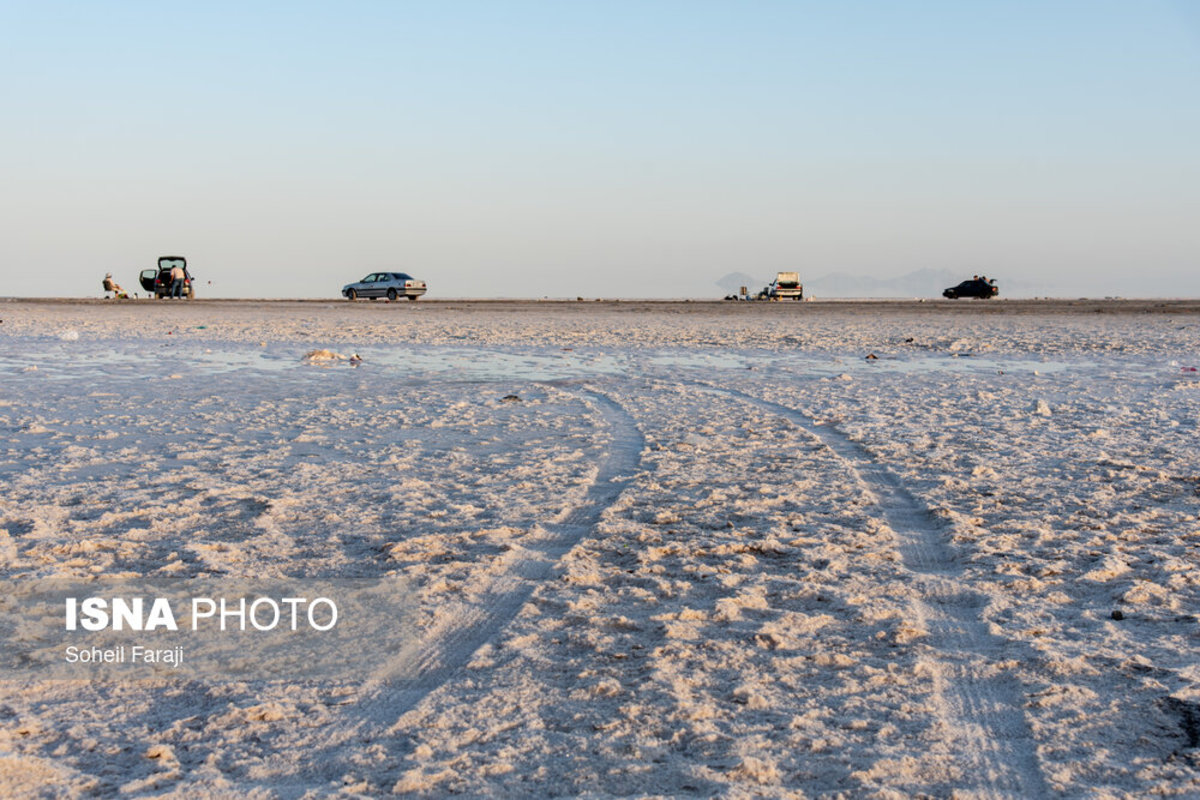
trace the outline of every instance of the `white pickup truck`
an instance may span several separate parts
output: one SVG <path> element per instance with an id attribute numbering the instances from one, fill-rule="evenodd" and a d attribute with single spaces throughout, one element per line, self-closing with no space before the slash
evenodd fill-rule
<path id="1" fill-rule="evenodd" d="M 780 299 L 786 299 L 803 300 L 803 288 L 797 272 L 779 272 L 774 280 L 764 291 L 767 298 L 775 300 Z"/>

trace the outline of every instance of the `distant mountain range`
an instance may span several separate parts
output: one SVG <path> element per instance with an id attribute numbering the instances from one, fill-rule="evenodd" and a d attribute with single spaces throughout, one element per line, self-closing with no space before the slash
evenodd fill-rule
<path id="1" fill-rule="evenodd" d="M 895 278 L 881 278 L 834 273 L 808 279 L 801 273 L 806 295 L 824 298 L 907 298 L 940 297 L 943 290 L 972 277 L 975 273 L 944 270 L 922 269 Z M 729 293 L 737 292 L 740 286 L 747 286 L 752 295 L 772 280 L 773 274 L 758 279 L 743 272 L 735 272 L 724 276 L 716 281 L 717 286 Z M 996 279 L 1002 296 L 1019 296 L 1052 295 L 1056 293 L 1053 289 L 1018 280 L 1009 281 L 1002 276 L 987 276 Z"/>

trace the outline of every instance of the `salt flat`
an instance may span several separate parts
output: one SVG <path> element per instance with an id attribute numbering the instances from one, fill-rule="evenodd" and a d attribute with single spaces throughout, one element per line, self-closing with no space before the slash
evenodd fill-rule
<path id="1" fill-rule="evenodd" d="M 417 795 L 1138 797 L 1200 794 L 1200 522 L 1200 372 L 1200 306 L 1184 302 L 732 303 L 286 303 L 0 302 L 0 574 L 8 581 L 90 576 L 405 577 L 413 587 L 421 639 L 392 666 L 401 679 L 332 681 L 0 682 L 0 795 L 258 797 Z M 362 356 L 363 363 L 303 361 L 314 348 Z"/>

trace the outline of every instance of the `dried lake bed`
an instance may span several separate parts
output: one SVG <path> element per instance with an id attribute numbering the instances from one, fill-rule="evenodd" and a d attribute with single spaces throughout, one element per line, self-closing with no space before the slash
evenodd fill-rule
<path id="1" fill-rule="evenodd" d="M 893 303 L 422 302 L 0 302 L 0 577 L 9 582 L 110 577 L 303 580 L 402 578 L 412 593 L 416 635 L 380 682 L 377 652 L 361 664 L 361 679 L 54 681 L 25 677 L 0 681 L 0 795 L 87 796 L 557 795 L 1138 797 L 1200 793 L 1200 521 L 1200 303 L 1173 301 L 1024 301 Z M 316 349 L 361 356 L 362 362 L 304 360 Z"/>

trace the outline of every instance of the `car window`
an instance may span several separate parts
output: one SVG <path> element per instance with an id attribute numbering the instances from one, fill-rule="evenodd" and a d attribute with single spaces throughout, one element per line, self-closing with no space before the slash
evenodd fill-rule
<path id="1" fill-rule="evenodd" d="M 361 282 L 365 283 L 376 282 L 377 274 L 372 273 L 363 278 Z"/>

